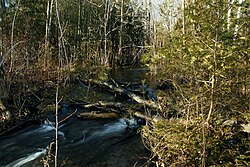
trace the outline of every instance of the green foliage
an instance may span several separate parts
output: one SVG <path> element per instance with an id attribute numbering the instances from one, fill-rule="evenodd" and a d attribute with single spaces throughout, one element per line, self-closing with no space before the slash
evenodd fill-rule
<path id="1" fill-rule="evenodd" d="M 248 160 L 250 155 L 248 151 L 250 147 L 249 142 L 249 137 L 247 138 L 240 132 L 240 128 L 227 125 L 218 117 L 213 119 L 213 123 L 208 127 L 204 120 L 203 120 L 201 116 L 189 120 L 183 119 L 172 119 L 159 121 L 145 127 L 141 130 L 145 144 L 152 152 L 152 161 L 153 161 L 160 166 L 202 166 L 203 160 L 204 158 L 206 166 L 218 165 L 223 166 L 248 166 L 249 164 Z"/>
<path id="2" fill-rule="evenodd" d="M 197 160 L 199 163 L 199 159 L 201 159 L 202 147 L 202 137 L 200 132 L 201 128 L 194 125 L 200 124 L 200 121 L 195 122 L 195 121 L 191 122 L 186 126 L 185 120 L 177 119 L 173 120 L 168 120 L 156 122 L 152 127 L 146 125 L 142 130 L 146 145 L 152 149 L 153 153 L 153 160 L 157 158 L 158 164 L 162 164 L 159 166 L 178 166 L 183 165 L 188 166 L 195 163 Z"/>
<path id="3" fill-rule="evenodd" d="M 109 0 L 109 1 L 94 0 L 90 1 L 75 0 L 63 1 L 58 1 L 58 17 L 55 1 L 47 0 L 38 0 L 34 1 L 28 0 L 20 0 L 22 1 L 12 0 L 10 6 L 6 7 L 5 10 L 1 10 L 0 23 L 1 27 L 0 31 L 1 37 L 1 51 L 4 55 L 12 45 L 22 41 L 11 53 L 13 58 L 10 63 L 8 60 L 5 67 L 8 72 L 9 64 L 13 64 L 13 71 L 19 70 L 23 73 L 28 70 L 20 63 L 24 61 L 29 68 L 37 68 L 38 71 L 56 70 L 55 65 L 65 69 L 69 66 L 82 65 L 81 69 L 87 66 L 116 66 L 124 64 L 130 64 L 135 63 L 138 59 L 137 52 L 141 50 L 139 46 L 143 46 L 146 39 L 144 22 L 149 18 L 144 17 L 145 9 L 137 6 L 136 2 L 132 2 L 128 0 L 124 0 L 123 9 L 123 14 L 121 14 L 121 5 L 120 1 Z M 122 51 L 120 56 L 117 53 L 120 47 Z M 119 31 L 122 24 L 122 32 Z M 119 39 L 121 35 L 121 47 Z M 121 24 L 121 17 L 123 17 L 123 21 Z M 11 40 L 13 35 L 13 43 Z M 50 68 L 52 64 L 54 68 Z"/>
<path id="4" fill-rule="evenodd" d="M 171 107 L 166 106 L 163 115 L 168 115 L 173 107 L 182 119 L 167 120 L 144 128 L 142 134 L 150 150 L 152 151 L 155 162 L 162 166 L 213 166 L 249 166 L 249 134 L 245 134 L 239 129 L 229 126 L 223 126 L 224 120 L 237 119 L 238 125 L 241 123 L 249 123 L 249 118 L 250 84 L 250 73 L 249 66 L 250 62 L 249 49 L 249 13 L 244 6 L 247 5 L 245 1 L 241 4 L 232 4 L 232 11 L 231 15 L 230 28 L 227 28 L 228 22 L 228 1 L 224 0 L 207 0 L 205 1 L 186 1 L 185 16 L 185 28 L 183 25 L 183 16 L 181 13 L 172 29 L 166 28 L 162 28 L 166 37 L 162 37 L 163 34 L 158 34 L 158 39 L 162 39 L 164 44 L 157 52 L 155 56 L 151 53 L 144 55 L 143 62 L 149 65 L 159 80 L 171 80 L 175 86 L 175 90 L 165 90 L 165 95 L 175 96 L 175 102 L 169 104 Z M 239 6 L 242 6 L 240 18 L 236 19 Z M 236 143 L 230 143 L 229 140 L 236 140 Z M 236 29 L 237 25 L 240 26 L 237 33 Z M 170 12 L 164 11 L 165 16 Z M 163 6 L 162 10 L 169 10 Z M 207 126 L 203 126 L 207 120 Z M 183 28 L 186 30 L 183 34 Z M 170 97 L 161 97 L 164 99 Z M 179 10 L 180 13 L 184 12 Z"/>

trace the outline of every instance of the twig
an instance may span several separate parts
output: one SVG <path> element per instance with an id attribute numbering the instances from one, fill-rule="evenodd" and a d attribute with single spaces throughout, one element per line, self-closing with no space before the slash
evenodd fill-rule
<path id="1" fill-rule="evenodd" d="M 56 109 L 55 113 L 56 111 L 55 116 L 56 114 L 55 129 L 56 133 L 55 136 L 56 134 L 55 139 L 56 137 L 55 146 L 55 157 L 54 155 L 55 159 L 55 167 L 57 167 L 57 165 L 58 161 L 57 163 L 58 155 L 58 123 L 59 125 L 58 120 L 58 102 L 59 104 L 58 99 L 59 87 L 57 84 L 56 93 L 56 100 L 55 98 L 56 102 Z"/>
<path id="2" fill-rule="evenodd" d="M 4 55 L 1 62 L 0 63 L 0 67 L 3 65 L 5 60 L 10 53 L 15 47 L 21 43 L 25 42 L 24 41 L 20 41 L 18 42 L 7 51 Z"/>
<path id="3" fill-rule="evenodd" d="M 60 121 L 59 124 L 60 124 L 67 120 L 74 115 L 77 111 L 77 108 L 75 111 Z"/>

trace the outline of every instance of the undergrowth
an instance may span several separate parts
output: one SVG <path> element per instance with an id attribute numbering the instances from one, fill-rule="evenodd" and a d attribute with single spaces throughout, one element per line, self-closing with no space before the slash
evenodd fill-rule
<path id="1" fill-rule="evenodd" d="M 241 127 L 228 125 L 220 118 L 214 119 L 212 124 L 207 125 L 202 115 L 199 116 L 188 120 L 181 118 L 176 118 L 168 120 L 167 119 L 156 122 L 151 122 L 148 126 L 144 126 L 141 131 L 142 136 L 145 146 L 152 151 L 152 156 L 151 160 L 158 166 L 228 166 L 249 166 L 250 154 L 249 150 L 250 146 L 249 142 L 250 140 L 249 136 L 245 133 L 241 132 Z"/>

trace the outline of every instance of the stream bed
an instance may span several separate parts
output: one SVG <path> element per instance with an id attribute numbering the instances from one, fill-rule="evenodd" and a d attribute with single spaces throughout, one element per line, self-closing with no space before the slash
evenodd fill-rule
<path id="1" fill-rule="evenodd" d="M 141 143 L 139 135 L 135 134 L 138 127 L 134 119 L 129 119 L 121 118 L 117 120 L 104 120 L 100 121 L 92 120 L 79 120 L 71 118 L 71 120 L 61 126 L 58 133 L 59 137 L 59 163 L 65 161 L 66 165 L 64 166 L 133 166 L 139 164 L 145 163 L 148 152 Z M 0 166 L 12 167 L 25 166 L 43 166 L 41 159 L 46 156 L 46 149 L 48 149 L 51 142 L 54 141 L 55 133 L 53 123 L 48 121 L 44 124 L 35 126 L 31 126 L 21 130 L 13 134 L 0 139 L 0 147 L 1 151 L 0 158 L 1 159 Z"/>
<path id="2" fill-rule="evenodd" d="M 102 119 L 100 120 L 80 120 L 73 116 L 59 126 L 59 133 L 58 131 L 59 142 L 58 157 L 60 166 L 81 167 L 88 166 L 99 167 L 110 166 L 121 167 L 142 166 L 146 164 L 150 153 L 144 146 L 138 133 L 138 129 L 140 125 L 135 118 Z M 54 129 L 55 116 L 51 115 L 39 125 L 32 125 L 0 138 L 0 167 L 29 167 L 33 166 L 35 167 L 44 166 L 45 160 L 49 158 L 53 159 L 53 155 L 48 156 L 48 152 L 54 153 L 54 145 L 50 145 L 55 141 L 55 127 Z M 133 69 L 130 68 L 126 69 L 118 70 L 110 72 L 110 77 L 116 81 L 121 82 L 140 82 L 145 78 L 147 70 L 146 68 L 139 68 Z M 72 114 L 76 109 L 64 104 L 58 117 L 62 120 Z M 92 95 L 95 94 L 95 100 L 101 100 L 105 99 L 111 101 L 115 99 L 108 93 L 102 92 L 97 90 L 93 90 Z M 71 94 L 75 96 L 82 95 L 78 92 L 80 88 L 84 92 L 90 88 L 76 86 L 78 90 L 72 89 Z M 77 108 L 78 112 L 84 112 L 85 109 Z M 50 160 L 51 166 L 53 166 L 53 162 Z M 79 94 L 73 92 L 75 91 Z"/>

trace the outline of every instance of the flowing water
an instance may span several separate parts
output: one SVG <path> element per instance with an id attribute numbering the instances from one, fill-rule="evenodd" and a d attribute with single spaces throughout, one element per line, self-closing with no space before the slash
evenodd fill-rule
<path id="1" fill-rule="evenodd" d="M 98 167 L 107 166 L 123 167 L 124 166 L 139 166 L 145 163 L 149 154 L 149 153 L 142 144 L 139 134 L 136 133 L 139 126 L 135 118 L 122 118 L 114 120 L 80 120 L 75 117 L 71 117 L 64 124 L 60 125 L 58 134 L 59 138 L 59 165 L 74 167 L 83 166 L 94 166 Z M 7 136 L 1 137 L 0 140 L 0 167 L 18 167 L 22 166 L 26 167 L 33 166 L 38 167 L 43 165 L 42 159 L 46 159 L 48 156 L 48 149 L 53 153 L 55 149 L 53 145 L 50 148 L 50 144 L 55 140 L 54 116 L 51 116 L 40 125 L 32 125 Z M 123 70 L 114 71 L 109 75 L 117 81 L 124 82 L 139 82 L 144 79 L 146 70 L 144 69 L 138 69 L 134 70 L 129 69 L 122 71 Z M 62 119 L 73 113 L 75 109 L 65 105 L 60 113 L 60 118 Z M 111 98 L 107 98 L 108 94 L 104 99 L 113 99 Z"/>

